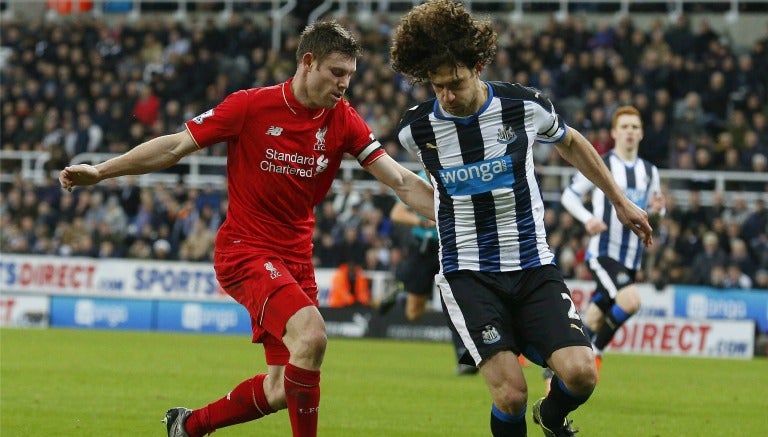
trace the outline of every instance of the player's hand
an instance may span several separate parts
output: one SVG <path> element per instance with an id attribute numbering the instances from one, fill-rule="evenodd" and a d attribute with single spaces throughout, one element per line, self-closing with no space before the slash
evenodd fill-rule
<path id="1" fill-rule="evenodd" d="M 601 220 L 597 218 L 592 218 L 585 223 L 585 228 L 590 235 L 596 235 L 605 231 L 608 229 L 606 223 Z"/>
<path id="2" fill-rule="evenodd" d="M 76 164 L 78 165 L 69 166 L 62 170 L 59 175 L 59 180 L 61 187 L 71 192 L 73 187 L 78 186 L 83 186 L 96 184 L 100 181 L 99 172 L 94 166 L 87 164 Z"/>
<path id="3" fill-rule="evenodd" d="M 422 228 L 427 229 L 435 228 L 436 226 L 436 222 L 430 219 L 425 218 L 421 218 L 419 226 Z"/>
<path id="4" fill-rule="evenodd" d="M 626 198 L 621 204 L 614 205 L 617 213 L 618 219 L 641 239 L 646 247 L 652 245 L 652 228 L 649 222 L 647 213 Z"/>

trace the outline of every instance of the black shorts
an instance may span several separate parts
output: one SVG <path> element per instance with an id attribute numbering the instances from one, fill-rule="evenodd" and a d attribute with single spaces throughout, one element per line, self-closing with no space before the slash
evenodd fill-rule
<path id="1" fill-rule="evenodd" d="M 591 297 L 591 302 L 595 303 L 604 313 L 608 313 L 615 302 L 616 296 L 621 289 L 635 283 L 636 274 L 636 270 L 629 269 L 621 263 L 607 256 L 600 256 L 589 260 L 587 264 L 592 276 L 596 283 L 596 288 Z"/>
<path id="2" fill-rule="evenodd" d="M 499 351 L 510 350 L 517 354 L 523 353 L 530 361 L 543 366 L 554 351 L 570 346 L 591 346 L 584 333 L 582 321 L 560 272 L 555 266 L 549 265 L 514 272 L 491 273 L 462 270 L 437 276 L 437 283 L 440 289 L 445 311 L 450 321 L 451 328 L 459 335 L 467 349 L 460 362 L 472 365 L 478 365 Z"/>
<path id="3" fill-rule="evenodd" d="M 397 279 L 403 282 L 404 290 L 409 293 L 428 297 L 432 295 L 435 276 L 440 270 L 438 250 L 439 250 L 439 242 L 430 238 L 429 240 L 419 240 L 410 246 L 408 257 L 403 262 L 402 268 L 399 272 Z"/>

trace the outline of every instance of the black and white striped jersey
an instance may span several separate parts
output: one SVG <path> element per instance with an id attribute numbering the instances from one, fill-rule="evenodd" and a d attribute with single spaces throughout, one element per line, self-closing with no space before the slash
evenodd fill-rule
<path id="1" fill-rule="evenodd" d="M 421 160 L 435 188 L 435 209 L 441 246 L 440 255 L 442 273 L 463 270 L 492 272 L 513 271 L 553 263 L 553 255 L 547 243 L 543 219 L 544 205 L 534 171 L 532 148 L 536 142 L 558 142 L 565 136 L 566 128 L 549 99 L 536 90 L 516 84 L 487 81 L 489 98 L 476 114 L 462 118 L 446 115 L 435 98 L 409 109 L 405 114 L 398 129 L 398 137 L 401 144 Z"/>
<path id="2" fill-rule="evenodd" d="M 640 266 L 642 258 L 643 244 L 639 237 L 619 221 L 614 207 L 601 190 L 598 189 L 580 172 L 575 175 L 571 184 L 565 191 L 561 199 L 563 205 L 575 218 L 583 223 L 593 217 L 601 219 L 608 226 L 608 230 L 592 237 L 588 243 L 587 259 L 600 256 L 607 256 L 619 262 L 630 269 L 637 270 Z M 630 163 L 624 161 L 611 151 L 603 157 L 617 184 L 625 193 L 628 198 L 639 207 L 646 210 L 653 195 L 661 192 L 659 170 L 652 164 L 641 157 Z M 583 202 L 584 195 L 591 192 L 592 211 L 587 210 Z"/>

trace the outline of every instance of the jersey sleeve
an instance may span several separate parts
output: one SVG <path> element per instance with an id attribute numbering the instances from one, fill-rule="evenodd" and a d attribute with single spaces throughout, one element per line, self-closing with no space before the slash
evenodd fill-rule
<path id="1" fill-rule="evenodd" d="M 386 153 L 381 144 L 376 138 L 371 129 L 358 113 L 351 107 L 347 107 L 346 116 L 346 124 L 347 128 L 346 135 L 347 141 L 345 143 L 351 145 L 347 151 L 357 159 L 361 166 L 366 167 L 382 156 Z"/>
<path id="2" fill-rule="evenodd" d="M 185 124 L 196 143 L 201 149 L 217 143 L 228 141 L 237 137 L 241 131 L 248 112 L 248 91 L 243 90 L 232 93 L 228 96 L 217 106 L 189 120 Z"/>
<path id="3" fill-rule="evenodd" d="M 537 134 L 535 138 L 537 141 L 547 143 L 555 143 L 561 141 L 566 133 L 566 124 L 557 113 L 553 104 L 549 98 L 541 92 L 533 88 L 525 88 L 530 94 L 530 100 L 535 103 L 533 121 L 537 129 Z"/>
<path id="4" fill-rule="evenodd" d="M 561 204 L 572 216 L 584 224 L 594 216 L 585 206 L 582 199 L 585 194 L 594 188 L 594 184 L 579 171 L 574 177 L 572 183 L 566 188 L 561 197 Z"/>
<path id="5" fill-rule="evenodd" d="M 651 167 L 651 180 L 649 192 L 649 196 L 654 196 L 657 194 L 663 194 L 661 189 L 660 176 L 658 168 L 655 165 Z M 658 213 L 659 216 L 664 217 L 666 214 L 666 209 L 664 206 Z"/>

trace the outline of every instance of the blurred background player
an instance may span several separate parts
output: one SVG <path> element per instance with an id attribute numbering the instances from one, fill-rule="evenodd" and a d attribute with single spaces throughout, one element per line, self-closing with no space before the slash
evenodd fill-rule
<path id="1" fill-rule="evenodd" d="M 433 293 L 435 275 L 440 271 L 439 256 L 439 240 L 435 222 L 426 218 L 415 212 L 401 201 L 393 206 L 389 216 L 393 222 L 410 228 L 410 242 L 407 255 L 397 270 L 395 278 L 402 287 L 398 289 L 383 300 L 380 306 L 380 313 L 384 314 L 400 301 L 405 300 L 405 316 L 407 320 L 414 321 L 422 317 L 426 310 L 430 297 Z M 457 362 L 455 371 L 457 375 L 472 375 L 478 372 L 477 367 L 459 362 L 466 350 L 461 340 L 454 331 L 451 331 L 453 344 Z M 428 181 L 425 171 L 418 173 L 424 179 Z"/>
<path id="2" fill-rule="evenodd" d="M 580 172 L 575 175 L 571 184 L 562 194 L 561 201 L 564 208 L 585 226 L 586 230 L 591 237 L 587 247 L 586 260 L 596 286 L 584 316 L 585 325 L 595 351 L 598 373 L 602 363 L 602 353 L 617 331 L 640 307 L 640 297 L 635 282 L 637 272 L 641 265 L 643 250 L 642 240 L 619 222 L 614 207 L 602 192 Z M 652 222 L 664 214 L 665 199 L 661 192 L 659 172 L 656 166 L 638 156 L 638 148 L 644 134 L 640 112 L 633 106 L 621 106 L 614 112 L 611 127 L 611 134 L 616 146 L 603 158 L 617 184 L 637 206 L 647 211 Z M 587 194 L 591 199 L 591 212 L 585 205 L 584 201 Z"/>

